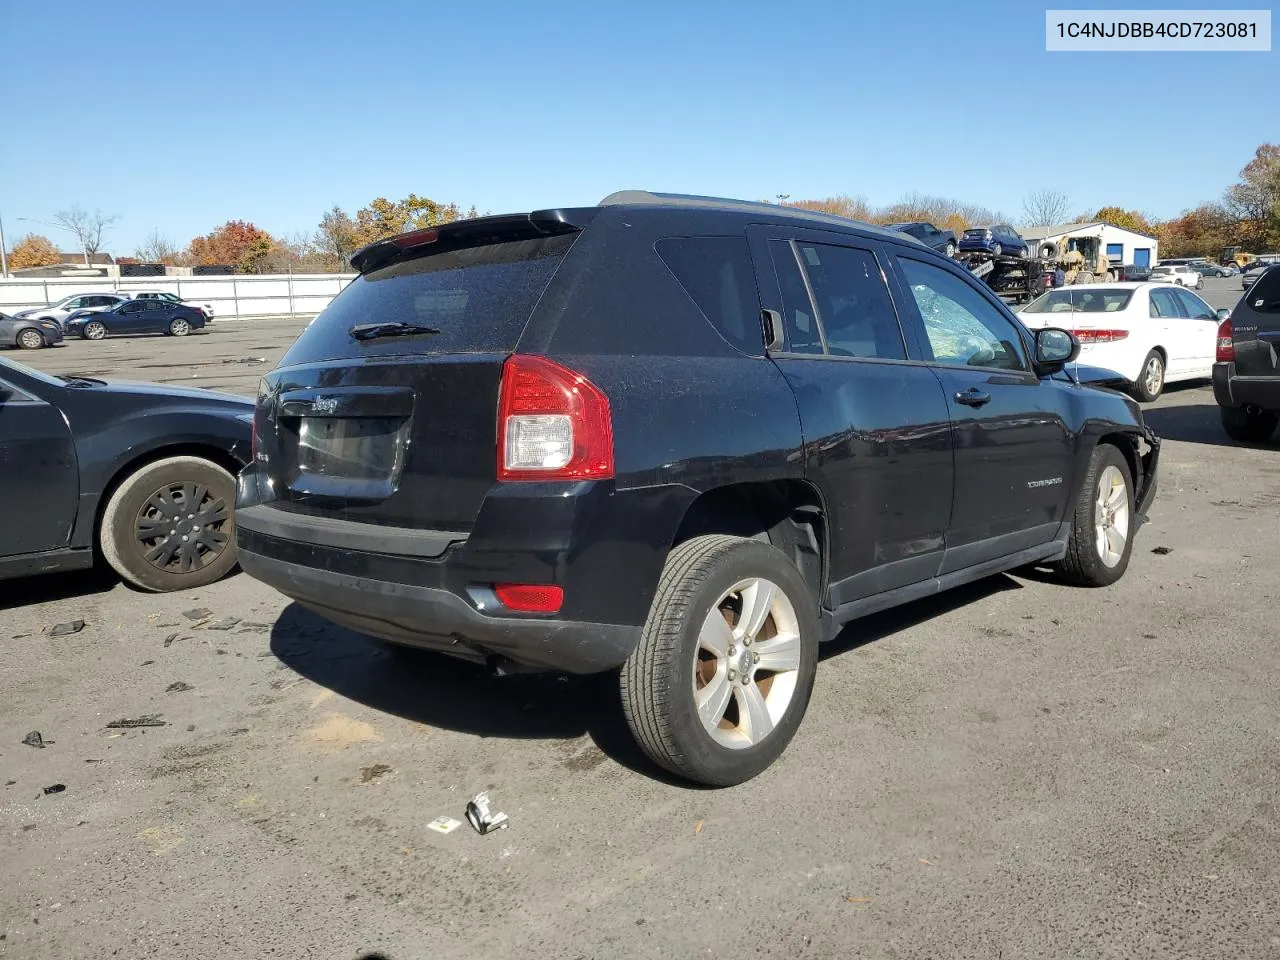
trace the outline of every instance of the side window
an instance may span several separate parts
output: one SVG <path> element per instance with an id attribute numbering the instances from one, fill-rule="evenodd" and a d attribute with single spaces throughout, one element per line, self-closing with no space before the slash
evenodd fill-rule
<path id="1" fill-rule="evenodd" d="M 1175 318 L 1180 315 L 1178 305 L 1175 296 L 1176 291 L 1170 288 L 1159 288 L 1151 291 L 1150 298 L 1150 316 L 1162 318 Z"/>
<path id="2" fill-rule="evenodd" d="M 964 280 L 941 268 L 906 258 L 899 258 L 901 270 L 918 308 L 935 360 L 939 363 L 1024 371 L 1029 369 L 1019 334 L 1013 324 Z"/>
<path id="3" fill-rule="evenodd" d="M 128 303 L 121 309 L 121 313 L 128 314 L 140 313 L 148 307 L 145 301 L 133 301 Z"/>
<path id="4" fill-rule="evenodd" d="M 122 301 L 117 298 L 109 296 L 92 297 L 89 306 L 94 307 L 111 307 Z"/>
<path id="5" fill-rule="evenodd" d="M 33 397 L 19 389 L 15 386 L 3 380 L 0 380 L 0 407 L 6 404 L 27 403 L 38 403 L 37 398 Z"/>
<path id="6" fill-rule="evenodd" d="M 1192 292 L 1184 290 L 1173 291 L 1182 304 L 1186 317 L 1199 320 L 1210 319 L 1216 319 L 1216 315 L 1213 309 Z"/>
<path id="7" fill-rule="evenodd" d="M 657 241 L 656 248 L 658 254 L 705 316 L 727 341 L 744 353 L 757 356 L 764 352 L 759 300 L 748 243 L 744 237 L 707 237 L 703 238 L 667 238 Z M 172 308 L 173 304 L 159 300 L 151 305 L 156 308 Z"/>
<path id="8" fill-rule="evenodd" d="M 85 307 L 86 303 L 89 298 L 83 297 L 77 297 L 68 301 L 65 306 L 65 309 L 72 310 L 80 309 Z"/>
<path id="9" fill-rule="evenodd" d="M 809 278 L 829 354 L 836 356 L 905 360 L 906 352 L 901 331 L 888 289 L 875 256 L 869 251 L 849 247 L 799 242 L 800 261 Z"/>
<path id="10" fill-rule="evenodd" d="M 824 349 L 814 309 L 803 276 L 800 271 L 790 241 L 776 240 L 768 242 L 783 301 L 783 324 L 787 352 L 801 354 L 824 354 Z"/>

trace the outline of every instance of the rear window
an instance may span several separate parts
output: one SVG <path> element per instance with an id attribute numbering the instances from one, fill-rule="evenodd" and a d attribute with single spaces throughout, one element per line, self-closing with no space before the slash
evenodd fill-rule
<path id="1" fill-rule="evenodd" d="M 1274 317 L 1280 314 L 1280 267 L 1273 267 L 1261 275 L 1245 293 L 1241 299 L 1240 306 L 1256 314 L 1272 315 L 1267 324 L 1267 329 L 1274 329 L 1277 322 Z"/>
<path id="2" fill-rule="evenodd" d="M 704 315 L 728 342 L 742 352 L 751 355 L 762 355 L 763 343 L 759 299 L 748 243 L 744 237 L 706 237 L 702 238 L 667 238 L 658 241 L 655 246 L 660 257 Z"/>
<path id="3" fill-rule="evenodd" d="M 1067 288 L 1048 292 L 1021 309 L 1021 313 L 1073 313 L 1114 312 L 1126 309 L 1132 297 L 1132 291 L 1124 288 L 1076 290 Z"/>
<path id="4" fill-rule="evenodd" d="M 424 353 L 491 352 L 504 353 L 513 350 L 537 302 L 577 235 L 514 241 L 443 251 L 384 266 L 352 281 L 303 332 L 282 362 L 291 364 L 343 357 Z M 378 322 L 415 324 L 435 328 L 438 334 L 357 341 L 348 332 L 353 326 Z"/>

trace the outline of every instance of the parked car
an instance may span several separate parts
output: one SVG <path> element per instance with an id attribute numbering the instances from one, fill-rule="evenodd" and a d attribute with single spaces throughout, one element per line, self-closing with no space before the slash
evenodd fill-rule
<path id="1" fill-rule="evenodd" d="M 1151 272 L 1151 268 L 1146 265 L 1128 264 L 1120 267 L 1117 272 L 1117 279 L 1123 282 L 1145 282 L 1150 278 Z"/>
<path id="2" fill-rule="evenodd" d="M 56 378 L 0 357 L 0 488 L 0 500 L 22 520 L 0 524 L 0 578 L 91 567 L 97 552 L 123 579 L 144 590 L 165 591 L 208 585 L 235 566 L 233 506 L 236 474 L 250 458 L 253 404 L 246 400 L 209 391 L 69 376 Z"/>
<path id="3" fill-rule="evenodd" d="M 888 229 L 908 234 L 926 245 L 948 257 L 953 257 L 956 251 L 956 237 L 953 231 L 947 230 L 941 230 L 932 224 L 925 222 L 907 222 L 887 225 Z"/>
<path id="4" fill-rule="evenodd" d="M 207 323 L 212 321 L 215 312 L 211 303 L 195 303 L 185 300 L 174 293 L 168 291 L 152 290 L 131 290 L 127 292 L 131 299 L 140 300 L 146 299 L 161 300 L 172 303 L 186 305 L 199 309 L 205 314 Z"/>
<path id="5" fill-rule="evenodd" d="M 68 296 L 46 307 L 33 308 L 17 312 L 14 316 L 19 319 L 52 320 L 62 325 L 64 329 L 68 317 L 75 312 L 89 309 L 98 310 L 110 309 L 126 301 L 129 297 L 119 294 L 93 293 Z"/>
<path id="6" fill-rule="evenodd" d="M 1241 272 L 1241 290 L 1248 290 L 1253 283 L 1270 264 L 1270 263 L 1262 261 L 1254 261 L 1243 268 Z"/>
<path id="7" fill-rule="evenodd" d="M 1203 276 L 1188 265 L 1163 263 L 1152 269 L 1149 279 L 1151 282 L 1170 283 L 1185 287 L 1200 289 L 1203 284 Z"/>
<path id="8" fill-rule="evenodd" d="M 1280 345 L 1280 264 L 1269 264 L 1263 270 L 1252 271 L 1255 278 L 1249 291 L 1222 322 L 1218 332 L 1216 361 L 1213 367 L 1213 384 L 1224 430 L 1232 439 L 1243 442 L 1264 442 L 1272 436 L 1280 420 L 1280 363 L 1277 359 L 1277 350 Z"/>
<path id="9" fill-rule="evenodd" d="M 111 310 L 82 312 L 75 314 L 66 323 L 66 333 L 70 336 L 78 336 L 88 340 L 100 340 L 109 335 L 132 335 L 161 333 L 174 336 L 186 336 L 191 330 L 204 328 L 207 319 L 200 309 L 185 304 L 143 299 L 126 301 Z"/>
<path id="10" fill-rule="evenodd" d="M 1204 277 L 1225 278 L 1234 275 L 1235 271 L 1233 269 L 1205 261 L 1191 264 L 1189 268 Z"/>
<path id="11" fill-rule="evenodd" d="M 1080 345 L 1064 330 L 1029 332 L 987 286 L 959 264 L 896 233 L 793 207 L 626 191 L 595 206 L 465 220 L 387 239 L 353 255 L 357 276 L 307 328 L 260 385 L 254 460 L 240 476 L 236 536 L 243 569 L 330 620 L 378 638 L 501 667 L 583 673 L 617 670 L 625 713 L 637 741 L 655 762 L 691 780 L 723 786 L 750 778 L 775 761 L 797 729 L 812 690 L 820 645 L 853 618 L 1007 569 L 1052 562 L 1068 582 L 1100 587 L 1121 577 L 1155 485 L 1159 443 L 1128 396 L 1079 384 L 1064 372 Z"/>
<path id="12" fill-rule="evenodd" d="M 64 338 L 63 332 L 60 326 L 55 320 L 45 319 L 19 318 L 0 313 L 0 346 L 17 347 L 25 349 L 37 349 L 61 342 Z"/>
<path id="13" fill-rule="evenodd" d="M 1179 285 L 1152 283 L 1082 284 L 1048 292 L 1020 309 L 1019 317 L 1031 330 L 1051 326 L 1070 329 L 1081 343 L 1080 362 L 1119 373 L 1137 400 L 1154 401 L 1168 382 L 1211 377 L 1220 318 L 1213 308 L 1197 295 Z"/>
<path id="14" fill-rule="evenodd" d="M 964 252 L 988 252 L 998 256 L 1002 255 L 1024 257 L 1028 255 L 1028 245 L 1011 226 L 999 224 L 986 227 L 982 227 L 965 230 L 959 241 L 959 251 Z"/>

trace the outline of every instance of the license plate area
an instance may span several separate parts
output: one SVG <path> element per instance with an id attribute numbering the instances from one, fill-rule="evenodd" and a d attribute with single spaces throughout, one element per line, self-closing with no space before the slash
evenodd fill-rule
<path id="1" fill-rule="evenodd" d="M 304 416 L 282 418 L 280 424 L 285 447 L 292 452 L 287 471 L 287 485 L 296 494 L 361 499 L 384 499 L 394 493 L 403 468 L 407 445 L 408 418 L 392 416 L 347 416 L 341 417 Z"/>

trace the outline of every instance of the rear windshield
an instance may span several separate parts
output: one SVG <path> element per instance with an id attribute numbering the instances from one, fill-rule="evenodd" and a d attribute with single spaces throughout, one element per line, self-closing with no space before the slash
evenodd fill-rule
<path id="1" fill-rule="evenodd" d="M 1236 312 L 1246 311 L 1259 315 L 1261 328 L 1270 331 L 1280 325 L 1280 267 L 1273 267 L 1260 276 L 1242 296 Z"/>
<path id="2" fill-rule="evenodd" d="M 1066 312 L 1097 313 L 1121 311 L 1127 307 L 1132 297 L 1132 290 L 1121 288 L 1075 290 L 1067 288 L 1048 292 L 1021 309 L 1022 313 L 1055 313 Z"/>
<path id="3" fill-rule="evenodd" d="M 444 251 L 394 263 L 357 278 L 338 295 L 304 331 L 282 362 L 289 364 L 345 357 L 426 353 L 512 352 L 537 302 L 577 234 L 546 238 L 513 241 Z M 349 334 L 351 327 L 373 323 L 405 323 L 434 328 L 438 333 L 358 341 Z"/>

